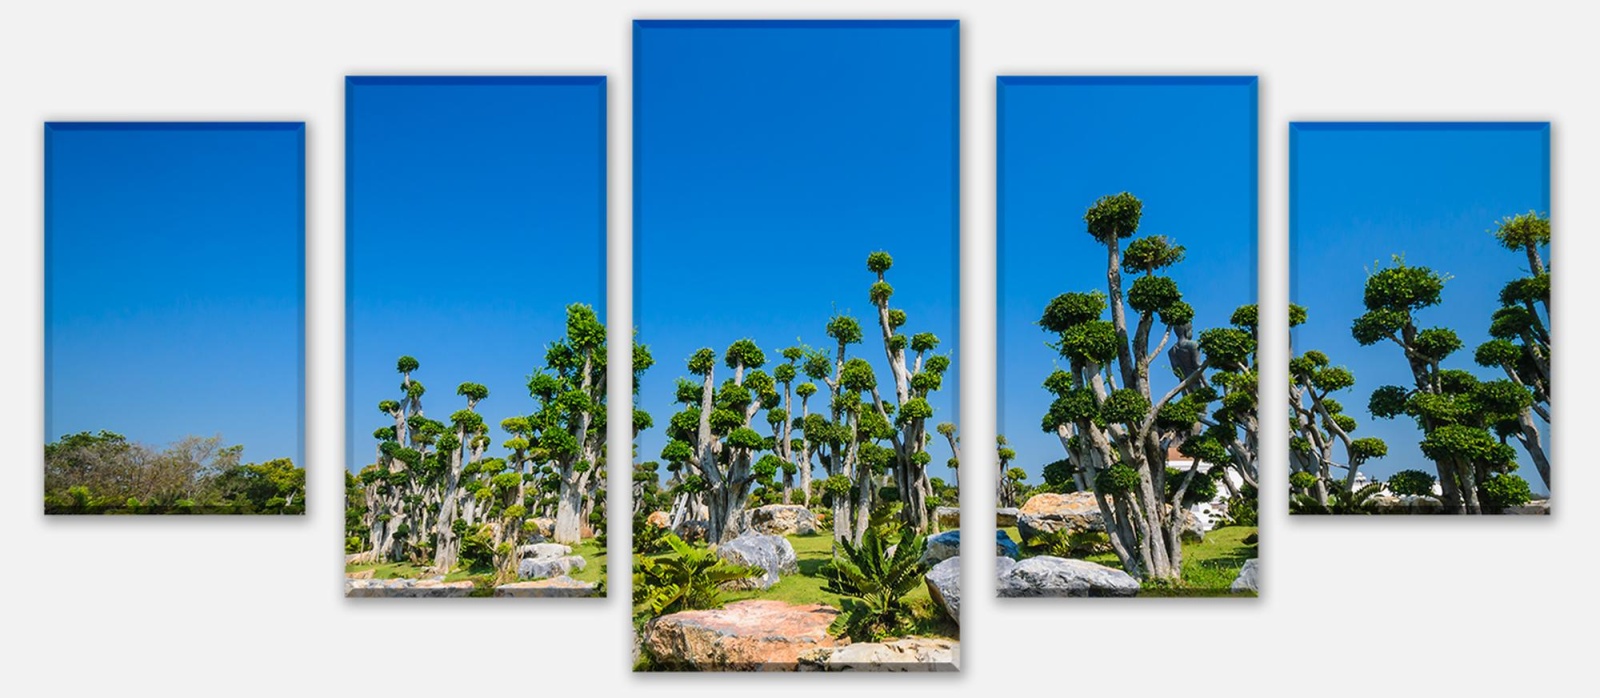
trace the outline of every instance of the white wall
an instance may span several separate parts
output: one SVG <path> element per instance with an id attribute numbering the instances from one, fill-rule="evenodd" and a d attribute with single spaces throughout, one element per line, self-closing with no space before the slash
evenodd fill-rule
<path id="1" fill-rule="evenodd" d="M 956 677 L 690 678 L 630 676 L 624 545 L 613 546 L 613 598 L 590 602 L 356 603 L 341 598 L 342 252 L 342 79 L 346 73 L 603 73 L 611 75 L 611 320 L 615 329 L 629 326 L 630 18 L 955 16 L 963 20 L 964 292 L 962 380 L 964 441 L 990 444 L 993 434 L 993 76 L 998 73 L 1253 73 L 1261 75 L 1263 336 L 1280 336 L 1287 288 L 1287 122 L 1292 119 L 1547 119 L 1553 121 L 1556 243 L 1560 299 L 1574 303 L 1600 288 L 1576 266 L 1592 260 L 1598 220 L 1592 195 L 1600 186 L 1592 23 L 1576 2 L 1457 3 L 1445 10 L 1414 9 L 1401 2 L 1054 2 L 1043 8 L 923 1 L 914 15 L 889 2 L 789 2 L 805 11 L 753 10 L 739 2 L 300 2 L 11 2 L 0 9 L 0 286 L 9 341 L 0 344 L 14 397 L 3 402 L 2 442 L 15 445 L 0 475 L 0 530 L 6 531 L 0 615 L 5 685 L 20 695 L 73 692 L 275 695 L 310 687 L 335 694 L 615 690 L 761 690 L 783 695 L 840 687 L 856 693 L 906 685 L 940 696 L 989 687 L 1071 693 L 1182 691 L 1186 695 L 1346 694 L 1364 691 L 1568 692 L 1586 677 L 1594 646 L 1570 636 L 1599 620 L 1593 591 L 1596 471 L 1569 462 L 1585 446 L 1575 427 L 1596 412 L 1584 402 L 1564 403 L 1554 451 L 1561 482 L 1553 518 L 1288 520 L 1277 465 L 1264 463 L 1265 597 L 1256 601 L 998 602 L 985 570 L 967 569 L 964 673 Z M 309 122 L 308 452 L 313 473 L 309 516 L 294 520 L 46 519 L 41 515 L 42 222 L 41 121 L 107 119 L 303 119 Z M 1593 368 L 1561 356 L 1559 371 L 1568 390 L 1594 386 Z M 969 483 L 993 483 L 991 453 L 972 447 Z M 1275 342 L 1262 350 L 1267 376 L 1283 368 L 1285 346 Z M 1589 327 L 1559 323 L 1565 346 L 1583 346 Z M 992 494 L 970 487 L 964 505 L 982 511 Z M 1268 431 L 1263 452 L 1283 452 L 1285 435 Z M 1263 395 L 1267 415 L 1287 409 L 1282 394 Z M 979 553 L 990 536 L 975 530 L 967 542 Z M 1380 615 L 1348 612 L 1374 604 L 1390 609 Z"/>

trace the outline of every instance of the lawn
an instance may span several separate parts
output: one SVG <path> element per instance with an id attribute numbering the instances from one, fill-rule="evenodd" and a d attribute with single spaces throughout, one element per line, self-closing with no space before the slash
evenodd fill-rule
<path id="1" fill-rule="evenodd" d="M 1244 539 L 1258 532 L 1256 527 L 1230 526 L 1207 532 L 1203 542 L 1183 544 L 1183 581 L 1177 585 L 1146 583 L 1139 595 L 1155 597 L 1232 596 L 1254 595 L 1247 593 L 1236 594 L 1228 590 L 1246 560 L 1257 557 L 1259 547 L 1254 543 L 1245 543 Z M 1121 565 L 1113 553 L 1084 556 L 1085 560 L 1120 569 Z M 1016 542 L 1022 538 L 1015 526 L 1001 529 Z M 1030 556 L 1028 549 L 1023 549 L 1024 558 Z"/>

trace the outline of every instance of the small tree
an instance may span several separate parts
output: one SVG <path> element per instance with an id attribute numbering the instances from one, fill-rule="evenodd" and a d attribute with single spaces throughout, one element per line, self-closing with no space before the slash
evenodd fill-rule
<path id="1" fill-rule="evenodd" d="M 1342 403 L 1330 395 L 1350 389 L 1355 383 L 1354 374 L 1344 366 L 1332 366 L 1324 352 L 1310 350 L 1290 360 L 1291 461 L 1297 470 L 1317 476 L 1311 492 L 1320 506 L 1329 504 L 1328 483 L 1332 482 L 1332 468 L 1342 468 L 1345 472 L 1343 490 L 1350 491 L 1355 489 L 1359 467 L 1371 459 L 1387 455 L 1387 443 L 1375 437 L 1351 438 L 1358 421 L 1344 413 Z M 1305 323 L 1307 312 L 1302 306 L 1290 304 L 1290 327 Z M 1335 442 L 1343 449 L 1345 457 L 1342 461 L 1335 457 Z"/>

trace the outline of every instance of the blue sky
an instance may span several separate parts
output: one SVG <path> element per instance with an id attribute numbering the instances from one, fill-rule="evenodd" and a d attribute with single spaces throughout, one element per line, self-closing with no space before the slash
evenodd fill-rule
<path id="1" fill-rule="evenodd" d="M 111 430 L 158 448 L 189 435 L 222 437 L 227 444 L 243 444 L 246 462 L 290 457 L 302 465 L 302 368 L 304 129 L 302 124 L 165 124 L 57 123 L 46 125 L 46 440 L 81 431 Z"/>
<path id="2" fill-rule="evenodd" d="M 1106 291 L 1107 249 L 1087 234 L 1082 215 L 1101 196 L 1127 191 L 1143 200 L 1140 234 L 1161 234 L 1186 247 L 1186 260 L 1168 271 L 1196 312 L 1195 331 L 1226 325 L 1237 306 L 1256 302 L 1257 174 L 1257 103 L 1255 78 L 999 78 L 999 183 L 998 316 L 999 433 L 1007 437 L 1031 483 L 1039 484 L 1043 465 L 1066 457 L 1057 435 L 1041 431 L 1040 422 L 1054 398 L 1041 384 L 1054 369 L 1068 365 L 1047 343 L 1057 339 L 1036 325 L 1047 303 L 1062 292 Z M 1163 393 L 1175 383 L 1163 350 L 1151 369 L 1153 391 Z"/>
<path id="3" fill-rule="evenodd" d="M 1362 471 L 1380 480 L 1401 469 L 1435 470 L 1416 445 L 1423 436 L 1411 419 L 1376 420 L 1364 408 L 1372 390 L 1385 384 L 1412 385 L 1409 367 L 1392 342 L 1362 348 L 1350 335 L 1351 322 L 1364 311 L 1362 293 L 1368 271 L 1392 265 L 1392 255 L 1402 254 L 1409 265 L 1426 266 L 1452 277 L 1445 285 L 1442 304 L 1418 313 L 1419 325 L 1454 328 L 1465 346 L 1446 363 L 1488 379 L 1503 378 L 1504 372 L 1476 367 L 1471 352 L 1488 338 L 1489 315 L 1499 306 L 1498 293 L 1505 282 L 1528 274 L 1526 256 L 1502 248 L 1491 233 L 1502 217 L 1533 211 L 1549 213 L 1549 130 L 1546 124 L 1295 124 L 1291 125 L 1291 300 L 1308 308 L 1308 321 L 1293 334 L 1295 352 L 1318 348 L 1355 373 L 1357 384 L 1339 398 L 1360 424 L 1357 435 L 1382 437 L 1389 445 L 1389 456 L 1364 465 Z M 1546 491 L 1531 463 L 1518 445 L 1520 473 L 1538 493 Z M 1548 425 L 1541 424 L 1547 451 L 1550 445 Z"/>
<path id="4" fill-rule="evenodd" d="M 659 425 L 639 436 L 640 459 L 658 460 L 676 378 L 687 377 L 686 360 L 700 346 L 721 352 L 736 339 L 751 338 L 766 351 L 771 371 L 781 348 L 800 342 L 826 349 L 825 323 L 837 311 L 860 319 L 868 340 L 851 351 L 877 366 L 880 384 L 891 381 L 867 290 L 875 279 L 864 263 L 869 252 L 886 250 L 895 258 L 887 279 L 896 288 L 891 304 L 908 312 L 907 332 L 934 332 L 942 341 L 937 351 L 953 355 L 957 345 L 958 247 L 957 86 L 958 24 L 952 22 L 644 22 L 635 24 L 634 215 L 634 321 L 658 363 L 643 378 L 639 403 Z M 934 400 L 934 421 L 958 422 L 955 398 L 960 362 L 954 362 Z M 930 476 L 948 478 L 948 447 L 936 436 Z"/>
<path id="5" fill-rule="evenodd" d="M 347 237 L 348 467 L 355 471 L 373 462 L 374 430 L 393 423 L 376 410 L 380 400 L 400 398 L 396 358 L 411 354 L 421 365 L 412 377 L 425 385 L 424 414 L 442 421 L 466 404 L 454 391 L 463 382 L 483 383 L 491 394 L 476 407 L 490 427 L 491 455 L 502 454 L 500 420 L 535 410 L 526 388 L 527 377 L 543 366 L 545 347 L 565 333 L 565 308 L 571 303 L 589 303 L 604 317 L 605 241 L 605 84 L 603 77 L 389 78 L 351 78 L 347 85 Z"/>

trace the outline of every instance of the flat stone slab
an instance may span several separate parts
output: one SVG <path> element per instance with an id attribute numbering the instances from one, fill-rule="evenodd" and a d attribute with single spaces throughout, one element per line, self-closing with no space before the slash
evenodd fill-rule
<path id="1" fill-rule="evenodd" d="M 869 643 L 854 643 L 840 647 L 815 649 L 807 652 L 800 659 L 800 671 L 870 671 L 893 672 L 953 672 L 959 670 L 960 641 L 941 638 L 918 638 L 912 637 L 887 642 Z"/>
<path id="2" fill-rule="evenodd" d="M 1139 581 L 1121 570 L 1086 561 L 1049 556 L 1039 556 L 1019 561 L 998 576 L 998 596 L 1007 598 L 1028 597 L 1126 597 L 1136 595 L 1140 589 Z"/>
<path id="3" fill-rule="evenodd" d="M 446 582 L 436 578 L 418 579 L 353 579 L 347 578 L 345 582 L 345 594 L 347 598 L 461 598 L 470 596 L 475 588 L 474 582 L 468 581 Z"/>
<path id="4" fill-rule="evenodd" d="M 514 583 L 497 586 L 494 591 L 493 597 L 536 598 L 580 598 L 597 596 L 595 584 L 577 580 L 565 575 L 540 580 Z"/>
<path id="5" fill-rule="evenodd" d="M 840 612 L 826 604 L 793 605 L 779 601 L 758 599 L 730 603 L 719 609 L 687 611 L 666 615 L 650 620 L 641 632 L 641 649 L 663 668 L 673 670 L 728 671 L 797 671 L 801 654 L 811 650 L 834 647 L 838 641 L 826 632 Z"/>

